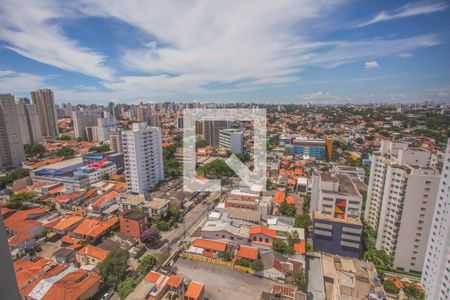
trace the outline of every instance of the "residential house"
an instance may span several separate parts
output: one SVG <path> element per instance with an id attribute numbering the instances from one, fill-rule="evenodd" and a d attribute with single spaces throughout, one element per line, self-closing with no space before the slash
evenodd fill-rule
<path id="1" fill-rule="evenodd" d="M 96 266 L 101 262 L 108 256 L 109 252 L 109 251 L 103 249 L 95 246 L 90 245 L 86 245 L 86 246 L 82 248 L 76 252 L 76 261 L 81 265 L 91 265 Z"/>
<path id="2" fill-rule="evenodd" d="M 249 229 L 249 238 L 251 242 L 252 245 L 267 247 L 271 247 L 273 241 L 276 237 L 276 231 L 264 226 L 256 226 Z"/>
<path id="3" fill-rule="evenodd" d="M 200 300 L 204 299 L 205 288 L 203 284 L 195 281 L 191 281 L 186 291 L 185 296 L 185 300 Z"/>
<path id="4" fill-rule="evenodd" d="M 167 199 L 157 198 L 153 198 L 149 201 L 147 201 L 143 204 L 143 208 L 146 213 L 153 219 L 157 219 L 161 216 L 165 216 L 167 213 L 169 206 L 169 202 L 171 202 Z"/>

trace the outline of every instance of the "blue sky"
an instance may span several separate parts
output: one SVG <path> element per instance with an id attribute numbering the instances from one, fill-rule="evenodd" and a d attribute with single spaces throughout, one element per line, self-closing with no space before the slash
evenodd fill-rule
<path id="1" fill-rule="evenodd" d="M 296 1 L 98 1 L 2 0 L 0 11 L 0 93 L 12 93 L 18 96 L 28 96 L 31 90 L 47 87 L 54 89 L 57 102 L 88 103 L 106 103 L 110 101 L 129 103 L 160 101 L 193 101 L 230 102 L 245 101 L 283 103 L 322 103 L 409 102 L 427 100 L 450 102 L 450 3 L 443 1 L 300 0 Z"/>

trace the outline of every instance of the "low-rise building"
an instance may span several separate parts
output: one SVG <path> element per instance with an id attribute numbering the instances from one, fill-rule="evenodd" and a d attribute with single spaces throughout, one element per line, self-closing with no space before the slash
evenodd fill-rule
<path id="1" fill-rule="evenodd" d="M 131 210 L 127 211 L 120 215 L 120 232 L 124 234 L 140 240 L 144 231 L 148 228 L 148 219 L 147 215 L 143 212 L 138 210 Z"/>
<path id="2" fill-rule="evenodd" d="M 103 249 L 98 247 L 94 246 L 88 244 L 76 252 L 76 261 L 81 265 L 91 265 L 96 266 L 101 262 L 108 256 L 109 252 L 109 251 Z"/>
<path id="3" fill-rule="evenodd" d="M 144 212 L 145 211 L 151 218 L 155 218 L 155 219 L 160 217 L 166 215 L 169 207 L 170 200 L 166 199 L 158 198 L 152 198 L 150 201 L 146 201 L 143 205 Z"/>
<path id="4" fill-rule="evenodd" d="M 317 251 L 321 251 L 344 256 L 359 258 L 361 254 L 362 250 L 363 224 L 358 220 L 334 218 L 327 215 L 323 215 L 316 211 L 313 215 L 313 226 L 312 235 L 314 250 Z"/>

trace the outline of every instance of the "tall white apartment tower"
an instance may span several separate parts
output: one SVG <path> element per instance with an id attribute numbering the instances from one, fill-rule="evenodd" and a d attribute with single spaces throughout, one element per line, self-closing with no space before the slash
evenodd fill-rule
<path id="1" fill-rule="evenodd" d="M 58 137 L 59 133 L 57 122 L 57 117 L 56 108 L 55 104 L 53 91 L 50 89 L 42 89 L 35 91 L 31 92 L 32 100 L 33 104 L 36 105 L 39 114 L 42 134 L 47 137 Z"/>
<path id="2" fill-rule="evenodd" d="M 164 180 L 164 171 L 162 149 L 162 140 L 161 129 L 158 127 L 151 127 L 144 123 L 132 123 L 132 130 L 122 132 L 122 146 L 124 155 L 125 165 L 128 187 L 128 192 L 135 194 L 143 194 L 147 191 L 152 190 L 160 181 Z"/>
<path id="3" fill-rule="evenodd" d="M 441 177 L 437 197 L 436 204 L 434 208 L 432 226 L 429 234 L 428 243 L 422 274 L 421 282 L 425 289 L 426 299 L 439 299 L 441 300 L 450 299 L 450 138 L 447 145 Z"/>
<path id="4" fill-rule="evenodd" d="M 14 96 L 10 94 L 0 94 L 0 169 L 4 167 L 15 167 L 20 166 L 25 157 L 19 124 L 18 125 L 18 120 L 15 100 Z"/>
<path id="5" fill-rule="evenodd" d="M 374 154 L 371 170 L 365 218 L 373 228 L 377 230 L 377 236 L 376 247 L 385 251 L 394 258 L 394 266 L 410 271 L 421 271 L 424 261 L 428 236 L 432 221 L 432 217 L 440 176 L 439 171 L 433 167 L 433 155 L 424 149 L 416 148 L 411 148 L 406 144 L 386 141 L 381 144 L 380 151 Z"/>

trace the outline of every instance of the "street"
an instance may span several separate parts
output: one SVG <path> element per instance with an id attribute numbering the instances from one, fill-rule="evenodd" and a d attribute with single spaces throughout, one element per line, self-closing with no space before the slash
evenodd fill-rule
<path id="1" fill-rule="evenodd" d="M 208 215 L 209 209 L 215 199 L 216 199 L 220 196 L 220 192 L 212 192 L 207 198 L 197 205 L 184 216 L 184 223 L 179 224 L 177 228 L 175 228 L 171 231 L 162 233 L 162 238 L 163 240 L 167 239 L 170 247 L 173 247 L 178 241 L 182 240 L 186 237 L 189 237 L 195 230 L 205 219 Z"/>

